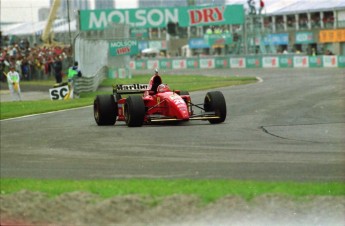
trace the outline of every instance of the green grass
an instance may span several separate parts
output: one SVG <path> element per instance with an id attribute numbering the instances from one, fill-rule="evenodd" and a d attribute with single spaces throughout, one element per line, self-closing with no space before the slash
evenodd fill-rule
<path id="1" fill-rule="evenodd" d="M 113 180 L 91 180 L 87 181 L 81 180 L 74 181 L 70 180 L 47 180 L 25 179 L 1 179 L 1 194 L 10 194 L 24 189 L 32 191 L 43 192 L 53 197 L 67 192 L 80 191 L 96 194 L 103 198 L 107 198 L 116 196 L 133 195 L 137 195 L 153 197 L 163 197 L 177 194 L 182 195 L 195 195 L 199 197 L 206 203 L 212 202 L 225 196 L 239 196 L 249 200 L 257 196 L 267 194 L 276 194 L 295 197 L 296 198 L 303 198 L 309 196 L 345 196 L 345 183 L 308 183 L 286 182 L 264 182 L 244 181 L 222 180 L 200 180 L 178 179 L 173 180 L 153 179 L 135 179 Z"/>
<path id="2" fill-rule="evenodd" d="M 59 110 L 74 108 L 91 105 L 96 95 L 101 94 L 112 94 L 112 84 L 120 84 L 147 83 L 152 75 L 137 75 L 130 79 L 106 79 L 101 85 L 102 88 L 109 88 L 104 91 L 98 92 L 82 93 L 80 99 L 76 99 L 63 101 L 56 101 L 46 100 L 32 101 L 10 102 L 1 102 L 0 119 L 5 119 L 39 113 L 49 112 Z M 256 79 L 252 77 L 236 77 L 232 76 L 222 77 L 194 76 L 196 75 L 181 75 L 177 76 L 163 76 L 163 82 L 168 84 L 172 89 L 176 89 L 190 91 L 209 89 L 228 86 L 252 83 L 256 82 Z M 54 81 L 48 80 L 50 81 L 37 81 L 23 82 L 22 85 L 33 86 L 41 85 L 43 86 L 52 85 Z"/>

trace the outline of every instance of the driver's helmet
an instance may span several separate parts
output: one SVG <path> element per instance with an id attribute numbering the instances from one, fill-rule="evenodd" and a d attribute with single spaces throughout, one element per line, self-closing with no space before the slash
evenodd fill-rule
<path id="1" fill-rule="evenodd" d="M 157 89 L 158 94 L 159 93 L 161 93 L 165 92 L 170 91 L 170 89 L 168 85 L 164 84 L 160 84 Z"/>

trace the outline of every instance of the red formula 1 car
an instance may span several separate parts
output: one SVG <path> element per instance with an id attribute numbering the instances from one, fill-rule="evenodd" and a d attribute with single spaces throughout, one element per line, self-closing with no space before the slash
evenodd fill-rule
<path id="1" fill-rule="evenodd" d="M 198 104 L 192 103 L 189 93 L 185 91 L 176 90 L 172 91 L 166 84 L 163 84 L 157 70 L 150 80 L 149 84 L 114 85 L 112 95 L 98 95 L 94 101 L 94 117 L 96 122 L 99 126 L 108 125 L 114 125 L 116 121 L 125 121 L 128 127 L 137 127 L 154 122 L 184 121 L 195 120 L 207 120 L 213 124 L 225 122 L 227 112 L 225 99 L 223 95 L 220 91 L 216 91 L 208 92 L 204 99 L 204 103 Z M 127 98 L 122 97 L 123 94 L 129 94 Z M 130 94 L 138 94 L 141 93 L 143 95 L 132 95 Z M 200 112 L 196 113 L 197 109 Z"/>

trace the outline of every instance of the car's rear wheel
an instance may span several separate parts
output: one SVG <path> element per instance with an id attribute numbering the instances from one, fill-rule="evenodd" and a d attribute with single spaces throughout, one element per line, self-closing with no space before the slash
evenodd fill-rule
<path id="1" fill-rule="evenodd" d="M 144 122 L 145 112 L 145 105 L 143 100 L 141 96 L 129 96 L 126 100 L 124 111 L 126 124 L 130 127 L 138 127 L 142 126 Z"/>
<path id="2" fill-rule="evenodd" d="M 116 121 L 117 115 L 117 105 L 112 95 L 97 95 L 94 101 L 94 108 L 93 106 L 94 112 L 94 117 L 96 122 L 99 126 L 110 125 L 114 125 Z"/>
<path id="3" fill-rule="evenodd" d="M 215 124 L 224 122 L 226 118 L 227 112 L 225 99 L 223 95 L 220 91 L 213 91 L 207 93 L 204 100 L 204 108 L 206 112 L 215 112 L 215 115 L 219 117 L 219 118 L 215 119 L 211 119 L 207 120 L 212 124 Z"/>

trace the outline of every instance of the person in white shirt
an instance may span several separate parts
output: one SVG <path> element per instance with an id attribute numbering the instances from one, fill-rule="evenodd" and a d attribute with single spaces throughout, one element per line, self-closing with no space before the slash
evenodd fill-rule
<path id="1" fill-rule="evenodd" d="M 7 78 L 8 86 L 11 93 L 12 97 L 14 101 L 21 101 L 21 92 L 19 83 L 20 81 L 20 77 L 18 72 L 14 70 L 14 66 L 11 66 L 9 71 L 6 76 Z"/>

